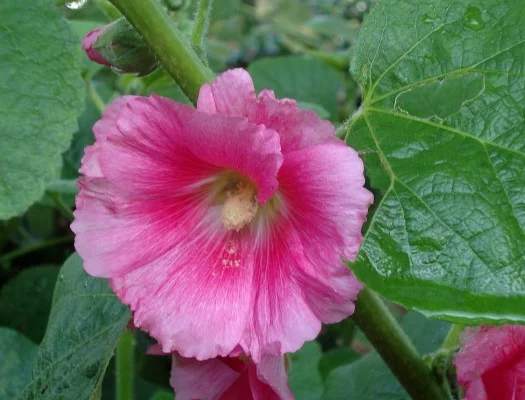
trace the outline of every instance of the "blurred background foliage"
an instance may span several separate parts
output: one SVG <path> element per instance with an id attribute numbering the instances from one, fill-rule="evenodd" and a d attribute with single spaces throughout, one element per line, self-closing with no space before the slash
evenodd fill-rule
<path id="1" fill-rule="evenodd" d="M 313 110 L 323 118 L 331 120 L 336 127 L 350 116 L 360 104 L 360 91 L 348 72 L 349 57 L 363 18 L 373 5 L 374 0 L 216 0 L 205 45 L 207 63 L 217 73 L 233 67 L 247 68 L 254 80 L 256 89 L 272 88 L 278 97 L 297 98 L 300 107 Z M 33 342 L 23 341 L 28 353 L 32 355 L 44 336 L 59 268 L 73 251 L 73 235 L 69 228 L 76 190 L 74 183 L 85 147 L 93 142 L 92 126 L 100 118 L 105 105 L 124 94 L 149 95 L 153 92 L 186 103 L 190 102 L 163 69 L 143 77 L 120 73 L 94 63 L 83 56 L 82 73 L 86 88 L 85 110 L 78 120 L 78 129 L 68 150 L 64 153 L 61 177 L 50 186 L 44 197 L 22 215 L 0 223 L 0 327 L 15 329 Z M 403 399 L 407 396 L 363 335 L 349 319 L 338 324 L 326 326 L 317 340 L 306 344 L 299 352 L 291 355 L 290 383 L 297 399 L 337 399 L 341 398 L 376 399 Z M 140 399 L 172 399 L 169 383 L 170 357 L 144 355 L 146 350 L 153 342 L 144 332 L 136 331 L 135 398 Z M 78 44 L 89 31 L 121 17 L 120 13 L 106 0 L 83 0 L 70 3 L 58 2 L 57 6 L 70 22 L 78 36 Z M 428 321 L 397 306 L 391 305 L 392 310 L 404 327 L 411 326 L 410 334 L 423 352 L 435 351 L 449 327 L 447 323 Z M 162 0 L 174 22 L 183 33 L 190 35 L 196 1 Z M 107 370 L 102 389 L 102 399 L 114 399 L 115 375 L 112 359 Z M 341 376 L 345 382 L 359 381 L 359 385 L 340 388 Z M 420 339 L 429 336 L 437 338 L 431 342 Z M 28 356 L 24 363 L 30 366 L 32 358 Z M 384 384 L 375 385 L 379 378 Z"/>

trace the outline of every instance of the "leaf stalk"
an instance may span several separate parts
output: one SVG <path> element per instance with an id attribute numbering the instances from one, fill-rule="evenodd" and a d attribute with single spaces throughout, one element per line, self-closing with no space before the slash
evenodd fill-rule
<path id="1" fill-rule="evenodd" d="M 134 359 L 135 339 L 133 331 L 126 331 L 121 337 L 116 350 L 116 400 L 133 400 L 134 386 Z"/>
<path id="2" fill-rule="evenodd" d="M 200 88 L 204 83 L 211 82 L 214 75 L 204 64 L 189 44 L 183 37 L 167 14 L 158 0 L 110 0 L 129 21 L 155 53 L 159 60 L 183 91 L 195 105 Z"/>
<path id="3" fill-rule="evenodd" d="M 434 377 L 431 371 L 426 365 L 411 342 L 383 302 L 375 293 L 365 287 L 359 294 L 353 319 L 369 340 L 387 365 L 413 400 L 443 400 L 448 399 Z"/>

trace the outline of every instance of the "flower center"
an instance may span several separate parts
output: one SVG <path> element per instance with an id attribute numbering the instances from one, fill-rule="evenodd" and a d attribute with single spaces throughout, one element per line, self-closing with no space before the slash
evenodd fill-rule
<path id="1" fill-rule="evenodd" d="M 259 205 L 255 198 L 255 187 L 249 183 L 238 181 L 229 185 L 221 214 L 221 219 L 225 229 L 238 231 L 250 223 L 256 215 L 259 208 Z"/>

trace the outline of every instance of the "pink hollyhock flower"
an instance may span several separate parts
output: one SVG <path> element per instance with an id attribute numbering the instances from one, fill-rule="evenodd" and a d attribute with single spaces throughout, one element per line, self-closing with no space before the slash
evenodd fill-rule
<path id="1" fill-rule="evenodd" d="M 292 400 L 294 397 L 288 385 L 287 375 L 284 358 L 276 356 L 264 356 L 258 364 L 245 357 L 223 357 L 202 361 L 195 360 L 174 355 L 170 382 L 175 392 L 177 400 L 251 400 Z"/>
<path id="2" fill-rule="evenodd" d="M 466 387 L 466 400 L 525 400 L 525 326 L 508 325 L 500 327 L 485 326 L 478 329 L 469 329 L 464 333 L 460 352 L 454 357 L 459 385 Z"/>
<path id="3" fill-rule="evenodd" d="M 314 112 L 298 109 L 294 100 L 277 100 L 272 91 L 265 90 L 256 99 L 253 83 L 247 72 L 238 68 L 227 72 L 201 88 L 197 109 L 154 95 L 148 98 L 125 96 L 108 106 L 101 120 L 94 125 L 95 144 L 87 148 L 82 165 L 73 229 L 76 234 L 75 247 L 84 261 L 84 267 L 90 275 L 109 278 L 114 291 L 134 312 L 134 324 L 149 332 L 162 346 L 163 351 L 201 359 L 246 354 L 257 362 L 264 356 L 295 351 L 318 334 L 322 323 L 338 322 L 354 312 L 354 301 L 362 286 L 342 262 L 340 256 L 353 261 L 362 241 L 360 230 L 373 197 L 364 187 L 363 164 L 355 151 L 336 138 L 331 124 L 318 118 Z"/>
<path id="4" fill-rule="evenodd" d="M 111 63 L 102 56 L 94 47 L 95 42 L 102 33 L 105 27 L 102 27 L 91 31 L 86 35 L 82 41 L 82 48 L 86 53 L 88 55 L 89 59 L 97 63 L 108 66 L 111 66 Z"/>

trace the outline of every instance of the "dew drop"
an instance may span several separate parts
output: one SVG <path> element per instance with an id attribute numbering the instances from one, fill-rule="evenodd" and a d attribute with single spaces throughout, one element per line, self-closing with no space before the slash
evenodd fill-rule
<path id="1" fill-rule="evenodd" d="M 362 1 L 360 1 L 356 4 L 356 8 L 358 12 L 362 13 L 366 11 L 368 6 L 367 6 L 366 2 Z"/>
<path id="2" fill-rule="evenodd" d="M 483 22 L 482 14 L 481 10 L 477 7 L 469 5 L 463 17 L 463 24 L 468 28 L 472 30 L 477 31 L 481 30 L 485 25 L 484 20 Z"/>
<path id="3" fill-rule="evenodd" d="M 73 1 L 65 3 L 65 6 L 70 9 L 73 10 L 77 10 L 83 7 L 87 2 L 87 0 L 75 0 L 77 1 Z"/>

